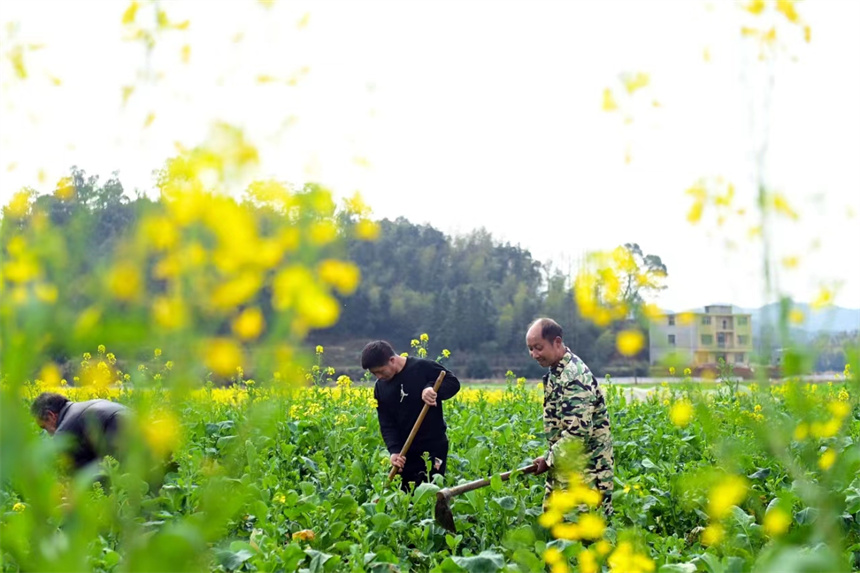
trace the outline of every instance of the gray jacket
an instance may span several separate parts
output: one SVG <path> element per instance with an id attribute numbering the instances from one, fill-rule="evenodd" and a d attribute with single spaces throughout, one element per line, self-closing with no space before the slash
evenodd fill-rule
<path id="1" fill-rule="evenodd" d="M 75 468 L 78 469 L 107 455 L 118 457 L 118 439 L 130 412 L 126 406 L 103 399 L 97 399 L 84 402 L 68 402 L 58 415 L 57 428 L 54 437 L 65 441 Z"/>

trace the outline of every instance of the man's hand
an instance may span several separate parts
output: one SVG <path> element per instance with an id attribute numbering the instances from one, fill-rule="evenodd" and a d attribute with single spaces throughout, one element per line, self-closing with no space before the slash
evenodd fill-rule
<path id="1" fill-rule="evenodd" d="M 544 473 L 548 471 L 549 467 L 544 456 L 539 457 L 535 458 L 533 463 L 537 466 L 535 473 L 537 475 Z"/>
<path id="2" fill-rule="evenodd" d="M 403 469 L 405 464 L 406 458 L 400 454 L 396 453 L 395 454 L 391 454 L 390 459 L 392 466 L 397 467 L 401 472 Z"/>
<path id="3" fill-rule="evenodd" d="M 436 406 L 436 402 L 437 394 L 432 387 L 428 387 L 423 390 L 421 396 L 422 400 L 427 404 L 431 406 Z"/>

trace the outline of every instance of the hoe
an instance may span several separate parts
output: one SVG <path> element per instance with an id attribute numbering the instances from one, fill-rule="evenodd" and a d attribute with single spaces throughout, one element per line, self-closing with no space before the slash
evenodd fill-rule
<path id="1" fill-rule="evenodd" d="M 437 499 L 435 507 L 435 518 L 438 523 L 447 530 L 456 534 L 456 528 L 452 511 L 449 504 L 451 498 L 457 495 L 464 493 L 490 485 L 491 481 L 485 478 L 453 487 L 443 489 L 437 492 Z M 537 469 L 537 465 L 533 464 L 516 470 L 519 473 L 527 474 L 534 473 Z M 502 481 L 507 481 L 514 472 L 508 471 L 499 475 Z"/>

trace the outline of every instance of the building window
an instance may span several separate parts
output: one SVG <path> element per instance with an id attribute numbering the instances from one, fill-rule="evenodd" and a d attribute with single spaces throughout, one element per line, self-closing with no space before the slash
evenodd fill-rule
<path id="1" fill-rule="evenodd" d="M 672 346 L 675 346 L 676 343 L 675 336 L 674 334 L 670 334 L 669 336 L 668 334 L 668 344 Z"/>
<path id="2" fill-rule="evenodd" d="M 675 316 L 673 315 L 669 315 L 668 318 L 668 325 L 672 326 L 675 325 Z"/>
<path id="3" fill-rule="evenodd" d="M 713 343 L 713 335 L 709 334 L 702 334 L 701 337 L 701 344 L 704 345 L 712 345 Z"/>
<path id="4" fill-rule="evenodd" d="M 744 326 L 748 325 L 748 317 L 742 316 L 738 317 L 737 318 L 737 322 L 738 326 Z"/>
<path id="5" fill-rule="evenodd" d="M 747 335 L 738 335 L 738 344 L 740 345 L 744 345 L 748 344 L 749 340 L 749 336 Z"/>
<path id="6" fill-rule="evenodd" d="M 704 325 L 710 325 L 711 323 L 711 317 L 707 316 L 703 316 L 701 320 L 701 324 Z"/>
<path id="7" fill-rule="evenodd" d="M 724 319 L 722 321 L 722 328 L 723 330 L 727 329 L 727 321 L 728 320 Z"/>
<path id="8" fill-rule="evenodd" d="M 742 353 L 736 353 L 735 356 L 735 363 L 744 363 L 744 356 L 746 356 Z"/>

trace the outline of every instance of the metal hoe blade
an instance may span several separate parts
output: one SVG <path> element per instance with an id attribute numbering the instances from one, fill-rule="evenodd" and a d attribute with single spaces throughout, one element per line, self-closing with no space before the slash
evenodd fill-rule
<path id="1" fill-rule="evenodd" d="M 456 533 L 456 528 L 452 511 L 449 504 L 449 499 L 442 489 L 442 491 L 437 492 L 437 497 L 434 514 L 437 523 L 451 533 Z"/>

